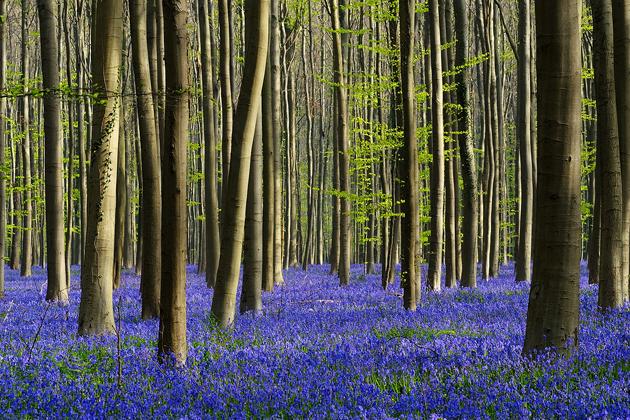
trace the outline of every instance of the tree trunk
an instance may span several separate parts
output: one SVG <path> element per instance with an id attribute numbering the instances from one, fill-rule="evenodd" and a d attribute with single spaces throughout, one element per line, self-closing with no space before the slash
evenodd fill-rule
<path id="1" fill-rule="evenodd" d="M 229 327 L 233 325 L 235 315 L 236 295 L 240 272 L 245 216 L 252 146 L 257 123 L 257 118 L 260 105 L 269 41 L 269 0 L 247 0 L 245 8 L 247 24 L 251 28 L 245 40 L 246 44 L 245 64 L 243 78 L 233 133 L 233 146 L 228 188 L 228 199 L 224 208 L 223 231 L 217 278 L 212 304 L 212 314 L 222 327 Z"/>
<path id="2" fill-rule="evenodd" d="M 613 14 L 615 77 L 617 116 L 619 127 L 619 135 L 622 181 L 623 207 L 623 227 L 622 231 L 623 253 L 622 289 L 624 302 L 630 301 L 630 3 L 626 0 L 612 0 Z"/>
<path id="3" fill-rule="evenodd" d="M 187 52 L 188 48 L 188 2 L 184 0 L 163 0 L 166 73 L 166 89 L 169 99 L 166 103 L 164 129 L 165 142 L 163 151 L 161 179 L 162 197 L 161 287 L 160 300 L 160 316 L 158 342 L 158 357 L 163 361 L 168 354 L 173 356 L 177 364 L 185 365 L 187 356 L 186 327 L 186 255 L 187 219 L 186 192 L 189 101 L 188 85 L 189 69 Z"/>
<path id="4" fill-rule="evenodd" d="M 122 36 L 122 0 L 97 2 L 93 21 L 95 25 L 92 32 L 92 80 L 95 92 L 100 100 L 94 102 L 92 120 L 92 142 L 88 186 L 88 229 L 86 233 L 86 245 L 83 264 L 81 268 L 81 300 L 79 310 L 79 335 L 101 335 L 115 331 L 112 291 L 113 287 L 114 229 L 118 153 L 120 100 L 119 96 Z"/>
<path id="5" fill-rule="evenodd" d="M 263 230 L 263 200 L 262 195 L 263 191 L 262 130 L 262 113 L 259 112 L 256 130 L 253 141 L 246 210 L 244 245 L 243 274 L 243 282 L 240 306 L 240 312 L 244 313 L 249 311 L 256 312 L 262 311 L 262 300 L 261 296 L 263 259 Z"/>
<path id="6" fill-rule="evenodd" d="M 28 47 L 29 43 L 28 10 L 28 2 L 24 0 L 22 2 L 21 16 L 22 40 L 21 49 L 22 53 L 21 68 L 21 79 L 24 95 L 21 101 L 21 106 L 20 119 L 23 136 L 21 144 L 22 148 L 22 172 L 24 192 L 22 198 L 22 210 L 23 214 L 22 221 L 23 233 L 22 231 L 21 269 L 21 276 L 29 278 L 32 274 L 32 254 L 33 244 L 32 240 L 33 226 L 32 203 L 31 166 L 31 159 L 30 108 L 30 102 L 28 92 L 28 81 L 30 69 L 30 63 Z M 54 42 L 58 42 L 55 36 Z M 63 244 L 61 248 L 63 254 Z"/>
<path id="7" fill-rule="evenodd" d="M 6 29 L 7 25 L 6 14 L 6 5 L 5 0 L 0 0 L 0 37 L 0 91 L 5 91 L 6 75 Z M 6 222 L 7 218 L 6 211 L 6 187 L 5 176 L 0 177 L 0 255 L 4 257 L 5 253 L 6 229 Z M 5 168 L 5 134 L 6 124 L 4 120 L 6 100 L 0 97 L 0 167 Z M 4 297 L 5 291 L 5 265 L 3 261 L 0 265 L 0 298 Z"/>
<path id="8" fill-rule="evenodd" d="M 68 299 L 68 286 L 66 282 L 66 263 L 64 257 L 63 164 L 63 144 L 61 128 L 61 99 L 55 92 L 60 83 L 58 55 L 57 33 L 55 12 L 56 6 L 53 0 L 38 0 L 38 12 L 40 24 L 40 33 L 43 85 L 45 92 L 44 99 L 45 168 L 46 214 L 47 272 L 47 288 L 46 297 L 48 301 L 65 303 Z M 69 182 L 69 196 L 73 188 Z"/>
<path id="9" fill-rule="evenodd" d="M 518 252 L 516 256 L 516 281 L 531 281 L 531 255 L 532 233 L 533 199 L 533 184 L 531 134 L 531 82 L 530 78 L 531 72 L 530 41 L 531 37 L 530 8 L 530 0 L 522 0 L 519 4 L 519 35 L 517 80 L 518 88 L 517 129 L 520 160 L 520 178 L 521 192 Z"/>
<path id="10" fill-rule="evenodd" d="M 221 207 L 223 210 L 228 199 L 227 194 L 233 133 L 233 115 L 234 117 L 233 103 L 232 78 L 233 78 L 231 62 L 232 46 L 230 35 L 230 21 L 229 16 L 232 2 L 229 0 L 218 0 L 219 31 L 220 41 L 219 47 L 220 55 L 219 73 L 221 89 L 222 119 L 222 200 Z"/>
<path id="11" fill-rule="evenodd" d="M 269 42 L 271 66 L 272 102 L 271 100 L 274 143 L 274 216 L 275 220 L 274 227 L 274 284 L 279 285 L 284 284 L 282 268 L 282 195 L 282 154 L 281 139 L 282 135 L 281 104 L 281 79 L 280 56 L 280 21 L 279 0 L 270 0 L 271 18 L 271 26 Z"/>
<path id="12" fill-rule="evenodd" d="M 205 155 L 205 194 L 206 264 L 206 282 L 209 287 L 214 287 L 219 258 L 220 246 L 217 181 L 216 142 L 214 131 L 215 110 L 212 102 L 212 97 L 214 89 L 214 73 L 211 58 L 211 40 L 212 35 L 209 24 L 210 14 L 207 0 L 198 0 L 201 53 L 203 100 Z"/>
<path id="13" fill-rule="evenodd" d="M 161 203 L 160 168 L 157 126 L 155 119 L 154 99 L 152 85 L 150 77 L 150 68 L 148 46 L 145 41 L 147 34 L 147 0 L 133 0 L 130 6 L 130 14 L 132 45 L 132 56 L 135 80 L 136 98 L 141 146 L 140 150 L 142 166 L 141 218 L 142 228 L 138 237 L 142 244 L 141 252 L 142 258 L 141 273 L 142 319 L 150 319 L 158 317 L 160 308 L 161 240 L 160 224 L 161 218 Z"/>
<path id="14" fill-rule="evenodd" d="M 430 254 L 428 260 L 429 265 L 427 277 L 427 285 L 431 290 L 439 291 L 441 287 L 441 281 L 444 226 L 444 195 L 445 173 L 444 146 L 443 103 L 442 66 L 440 49 L 439 10 L 437 0 L 430 0 L 429 7 L 429 21 L 431 37 L 432 83 L 431 87 L 432 97 L 432 149 L 433 158 L 430 176 L 431 180 L 431 219 Z"/>
<path id="15" fill-rule="evenodd" d="M 464 65 L 468 59 L 468 13 L 465 0 L 455 0 L 454 6 L 455 12 L 455 30 L 457 41 L 455 53 L 455 66 L 461 69 L 454 78 L 457 85 L 457 99 L 461 108 L 457 110 L 459 151 L 462 168 L 462 178 L 464 182 L 464 188 L 462 196 L 462 201 L 464 212 L 462 248 L 462 272 L 461 283 L 463 287 L 477 287 L 477 237 L 478 225 L 477 172 L 473 140 L 470 124 L 470 95 L 468 85 L 468 71 Z"/>
<path id="16" fill-rule="evenodd" d="M 537 0 L 536 5 L 538 105 L 538 174 L 535 203 L 536 207 L 533 277 L 530 293 L 525 340 L 523 352 L 527 354 L 549 347 L 561 352 L 577 345 L 578 333 L 581 217 L 580 211 L 581 195 L 580 187 L 581 165 L 580 159 L 581 145 L 581 39 L 580 22 L 581 2 L 577 0 L 559 0 L 555 1 Z"/>
<path id="17" fill-rule="evenodd" d="M 339 0 L 332 0 L 333 54 L 333 61 L 335 89 L 337 102 L 337 133 L 339 168 L 339 194 L 339 269 L 338 273 L 340 285 L 349 285 L 350 267 L 351 237 L 350 230 L 350 190 L 349 167 L 349 124 L 347 104 L 346 78 L 344 70 L 344 51 L 341 38 L 340 9 Z"/>
<path id="18" fill-rule="evenodd" d="M 402 181 L 401 194 L 403 216 L 401 234 L 401 267 L 400 278 L 403 289 L 403 302 L 404 308 L 411 311 L 415 310 L 420 290 L 417 287 L 418 268 L 417 255 L 417 245 L 419 237 L 418 189 L 417 182 L 418 174 L 415 103 L 414 63 L 413 65 L 415 37 L 415 0 L 401 0 L 399 9 L 400 17 L 400 48 L 401 56 L 400 77 L 403 100 L 403 144 L 401 154 L 399 173 Z M 437 7 L 437 1 L 432 1 L 432 6 Z"/>
<path id="19" fill-rule="evenodd" d="M 622 275 L 622 207 L 622 184 L 620 154 L 614 72 L 613 26 L 612 3 L 608 0 L 591 0 L 593 19 L 593 60 L 595 75 L 595 87 L 597 110 L 597 152 L 600 156 L 601 170 L 601 206 L 600 221 L 601 227 L 599 277 L 600 275 L 598 304 L 603 309 L 618 307 L 623 304 Z"/>

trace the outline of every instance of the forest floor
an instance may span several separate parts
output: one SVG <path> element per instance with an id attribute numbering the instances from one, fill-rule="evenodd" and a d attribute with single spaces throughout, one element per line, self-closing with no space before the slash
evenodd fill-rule
<path id="1" fill-rule="evenodd" d="M 545 354 L 534 360 L 521 358 L 529 285 L 513 283 L 513 268 L 503 267 L 500 278 L 481 283 L 477 290 L 447 290 L 437 293 L 423 293 L 421 305 L 415 313 L 404 312 L 397 286 L 386 292 L 380 289 L 380 276 L 364 276 L 359 266 L 353 267 L 351 286 L 340 288 L 325 266 L 314 266 L 307 272 L 292 270 L 285 271 L 286 285 L 263 297 L 265 313 L 238 317 L 233 333 L 213 329 L 209 314 L 212 291 L 206 288 L 203 277 L 188 269 L 188 366 L 171 370 L 156 363 L 157 321 L 140 321 L 139 277 L 125 273 L 122 288 L 113 295 L 120 326 L 120 347 L 118 337 L 76 338 L 79 291 L 78 271 L 75 267 L 69 307 L 50 306 L 44 302 L 45 274 L 39 269 L 31 279 L 22 279 L 17 272 L 7 271 L 6 296 L 0 303 L 0 417 L 125 417 L 142 418 L 257 417 L 374 418 L 401 417 L 438 418 L 630 418 L 630 312 L 627 308 L 601 316 L 596 309 L 597 288 L 582 282 L 579 350 L 566 360 Z"/>

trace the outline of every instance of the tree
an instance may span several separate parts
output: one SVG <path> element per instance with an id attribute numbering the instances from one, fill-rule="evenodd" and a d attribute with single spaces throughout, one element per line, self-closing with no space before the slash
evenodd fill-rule
<path id="1" fill-rule="evenodd" d="M 462 273 L 461 284 L 465 287 L 476 287 L 477 259 L 478 208 L 477 187 L 477 173 L 472 134 L 470 124 L 470 95 L 468 85 L 468 71 L 465 65 L 468 58 L 468 13 L 465 0 L 454 0 L 455 30 L 457 39 L 455 65 L 460 71 L 456 73 L 457 96 L 460 107 L 457 112 L 458 128 L 458 139 L 462 169 L 463 189 L 462 201 L 463 209 Z"/>
<path id="2" fill-rule="evenodd" d="M 249 311 L 258 312 L 262 310 L 262 300 L 261 296 L 263 267 L 263 188 L 262 123 L 262 112 L 259 112 L 256 130 L 254 137 L 252 148 L 245 224 L 243 270 L 243 283 L 240 306 L 240 312 L 244 313 Z"/>
<path id="3" fill-rule="evenodd" d="M 33 232 L 31 169 L 31 151 L 30 102 L 28 92 L 28 83 L 30 68 L 30 63 L 28 43 L 29 32 L 28 1 L 22 0 L 21 17 L 22 42 L 21 49 L 22 56 L 21 65 L 21 80 L 24 94 L 21 100 L 21 110 L 20 115 L 23 138 L 21 143 L 22 147 L 22 172 L 24 189 L 22 202 L 23 220 L 22 244 L 20 270 L 21 268 L 21 276 L 27 277 L 32 275 L 32 230 Z"/>
<path id="4" fill-rule="evenodd" d="M 622 187 L 620 149 L 614 73 L 613 28 L 612 3 L 608 0 L 591 0 L 593 19 L 593 61 L 595 73 L 595 84 L 597 111 L 597 152 L 600 156 L 601 196 L 600 231 L 599 290 L 598 304 L 602 308 L 610 308 L 621 306 L 623 302 L 622 277 L 622 227 Z"/>
<path id="5" fill-rule="evenodd" d="M 578 323 L 581 237 L 580 188 L 581 164 L 580 159 L 581 137 L 581 35 L 580 28 L 581 2 L 577 0 L 560 0 L 554 1 L 536 0 L 537 55 L 538 173 L 536 193 L 533 276 L 529 299 L 525 340 L 523 352 L 527 354 L 548 347 L 561 351 L 577 345 Z"/>
<path id="6" fill-rule="evenodd" d="M 414 55 L 415 21 L 415 0 L 402 0 L 399 6 L 400 22 L 401 56 L 400 77 L 403 100 L 403 135 L 404 139 L 400 164 L 400 173 L 402 181 L 401 193 L 403 218 L 402 217 L 401 242 L 401 269 L 400 278 L 404 290 L 403 299 L 404 307 L 409 310 L 415 310 L 419 292 L 417 287 L 418 281 L 417 245 L 419 234 L 418 191 L 417 181 L 418 175 L 418 154 L 416 137 L 415 92 L 413 59 Z"/>
<path id="7" fill-rule="evenodd" d="M 245 41 L 245 62 L 243 78 L 237 108 L 232 141 L 233 145 L 227 195 L 228 199 L 223 208 L 223 225 L 220 257 L 216 284 L 212 304 L 212 314 L 222 327 L 229 327 L 234 323 L 236 300 L 236 293 L 239 277 L 244 233 L 245 215 L 253 139 L 255 133 L 266 64 L 269 41 L 269 0 L 247 0 L 245 6 L 245 21 L 249 29 Z"/>
<path id="8" fill-rule="evenodd" d="M 93 103 L 91 160 L 88 183 L 88 229 L 86 233 L 86 244 L 81 272 L 81 298 L 79 310 L 79 327 L 78 331 L 80 335 L 101 335 L 115 331 L 112 290 L 113 286 L 113 273 L 116 196 L 120 101 L 120 77 L 122 34 L 122 0 L 103 0 L 96 2 L 93 19 L 92 40 L 92 73 L 93 93 L 96 98 Z"/>
<path id="9" fill-rule="evenodd" d="M 437 0 L 429 0 L 429 20 L 431 40 L 431 72 L 432 78 L 431 82 L 432 114 L 432 151 L 433 157 L 430 175 L 431 181 L 431 227 L 429 265 L 427 277 L 427 283 L 429 288 L 436 291 L 440 291 L 441 283 L 444 225 L 444 196 L 445 174 L 444 141 L 442 67 L 440 47 L 441 43 L 439 24 L 439 6 Z"/>
<path id="10" fill-rule="evenodd" d="M 630 298 L 630 2 L 622 0 L 612 0 L 613 15 L 615 83 L 616 92 L 617 117 L 619 125 L 618 131 L 619 137 L 622 178 L 623 211 L 622 220 L 623 225 L 622 234 L 623 247 L 622 286 L 624 301 L 627 302 Z"/>
<path id="11" fill-rule="evenodd" d="M 348 151 L 349 145 L 349 122 L 347 104 L 346 80 L 344 66 L 344 50 L 342 41 L 339 0 L 332 0 L 331 15 L 333 35 L 333 63 L 337 113 L 336 125 L 337 131 L 337 153 L 339 177 L 339 195 L 338 199 L 339 205 L 339 263 L 338 272 L 340 285 L 349 285 L 351 243 L 350 228 L 350 196 L 349 159 Z"/>
<path id="12" fill-rule="evenodd" d="M 206 212 L 205 216 L 206 238 L 206 282 L 209 287 L 213 287 L 216 279 L 216 272 L 219 259 L 220 245 L 217 183 L 216 140 L 214 128 L 215 111 L 212 101 L 212 97 L 214 89 L 214 73 L 211 58 L 211 33 L 209 24 L 210 14 L 207 0 L 198 0 L 198 11 L 201 51 L 203 110 L 204 119 L 203 124 L 205 147 L 205 206 Z"/>
<path id="13" fill-rule="evenodd" d="M 230 32 L 230 19 L 229 19 L 232 0 L 218 0 L 219 30 L 220 40 L 219 51 L 219 72 L 221 91 L 222 119 L 222 201 L 221 206 L 223 210 L 228 198 L 227 193 L 231 155 L 232 151 L 233 121 L 234 114 L 233 105 L 232 79 L 233 77 L 231 64 L 232 46 Z"/>
<path id="14" fill-rule="evenodd" d="M 159 152 L 157 128 L 151 82 L 147 39 L 147 0 L 133 0 L 130 4 L 130 23 L 132 46 L 132 56 L 138 112 L 138 122 L 141 146 L 142 174 L 141 216 L 142 220 L 142 268 L 141 273 L 142 319 L 158 318 L 160 305 L 161 245 L 161 233 L 160 229 L 161 213 L 161 196 Z"/>
<path id="15" fill-rule="evenodd" d="M 46 177 L 45 175 L 46 203 L 47 273 L 48 274 L 46 300 L 65 303 L 68 299 L 68 290 L 69 284 L 66 284 L 66 264 L 64 258 L 63 175 L 63 158 L 61 130 L 61 101 L 56 91 L 59 85 L 58 43 L 55 12 L 56 6 L 52 0 L 37 0 L 40 28 L 40 34 L 44 97 L 44 113 L 45 157 Z"/>
<path id="16" fill-rule="evenodd" d="M 165 140 L 162 161 L 161 183 L 162 189 L 162 212 L 161 227 L 162 233 L 161 256 L 162 261 L 161 274 L 160 315 L 158 342 L 158 357 L 164 360 L 167 355 L 173 355 L 177 364 L 185 365 L 187 356 L 186 329 L 186 282 L 187 224 L 186 188 L 187 162 L 189 74 L 188 57 L 188 2 L 184 0 L 164 0 L 163 5 L 166 71 L 166 91 L 167 97 L 165 113 Z"/>
<path id="17" fill-rule="evenodd" d="M 0 0 L 0 91 L 4 91 L 6 82 L 6 28 L 7 24 L 6 13 L 6 4 L 5 0 Z M 0 174 L 0 255 L 5 256 L 6 226 L 6 191 L 5 174 L 3 170 Z M 5 118 L 5 99 L 0 96 L 0 168 L 4 168 L 5 162 L 5 129 L 6 125 Z M 3 260 L 0 264 L 0 298 L 4 297 L 5 289 L 5 265 Z"/>
<path id="18" fill-rule="evenodd" d="M 531 255 L 533 208 L 533 186 L 531 134 L 531 60 L 530 54 L 531 50 L 530 41 L 531 37 L 530 8 L 530 0 L 521 0 L 519 4 L 519 33 L 518 56 L 518 106 L 517 129 L 519 145 L 521 194 L 518 251 L 516 255 L 516 281 L 531 281 Z"/>

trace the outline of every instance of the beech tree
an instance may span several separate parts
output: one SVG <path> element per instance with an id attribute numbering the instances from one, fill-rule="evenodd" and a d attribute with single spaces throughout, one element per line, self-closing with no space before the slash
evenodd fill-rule
<path id="1" fill-rule="evenodd" d="M 530 292 L 524 348 L 523 352 L 527 354 L 548 347 L 563 351 L 577 345 L 578 332 L 580 262 L 580 227 L 581 123 L 581 47 L 580 32 L 581 2 L 577 0 L 560 0 L 552 2 L 536 0 L 536 58 L 538 133 L 538 174 L 536 191 L 535 246 L 532 283 Z"/>
<path id="2" fill-rule="evenodd" d="M 113 290 L 113 277 L 116 194 L 120 107 L 120 75 L 122 35 L 122 14 L 123 6 L 121 0 L 100 0 L 95 4 L 92 34 L 92 71 L 92 87 L 95 98 L 92 107 L 92 132 L 91 161 L 88 179 L 88 225 L 81 276 L 81 298 L 79 310 L 79 327 L 78 331 L 80 335 L 99 335 L 115 332 L 112 290 Z"/>
<path id="3" fill-rule="evenodd" d="M 401 282 L 404 292 L 403 299 L 404 307 L 412 311 L 416 309 L 416 303 L 420 290 L 417 258 L 418 224 L 418 188 L 417 184 L 418 158 L 416 135 L 415 108 L 414 67 L 413 58 L 415 30 L 415 0 L 400 1 L 399 11 L 400 15 L 401 58 L 401 73 L 400 77 L 403 100 L 403 130 L 404 140 L 402 157 L 400 165 L 400 172 L 402 180 L 401 197 L 404 201 L 402 207 L 404 216 L 402 220 L 401 263 Z"/>
<path id="4" fill-rule="evenodd" d="M 212 304 L 212 314 L 222 327 L 230 327 L 234 322 L 236 303 L 236 291 L 239 279 L 244 233 L 246 203 L 250 171 L 252 146 L 256 127 L 266 64 L 269 41 L 269 0 L 247 0 L 245 6 L 245 19 L 249 28 L 245 41 L 245 68 L 237 108 L 232 141 L 232 152 L 228 185 L 227 201 L 224 205 L 223 209 L 221 250 L 217 278 Z"/>
<path id="5" fill-rule="evenodd" d="M 161 272 L 160 317 L 158 340 L 158 356 L 164 360 L 169 354 L 173 356 L 178 364 L 185 365 L 187 356 L 186 327 L 186 240 L 187 232 L 186 213 L 186 192 L 188 120 L 189 70 L 187 49 L 188 43 L 188 2 L 184 0 L 165 0 L 163 10 L 165 42 L 166 80 L 166 102 L 164 132 L 161 179 L 162 193 L 162 210 L 161 229 L 162 233 L 161 254 L 162 263 Z"/>
<path id="6" fill-rule="evenodd" d="M 142 266 L 141 270 L 142 314 L 143 319 L 155 318 L 159 315 L 161 262 L 161 233 L 160 229 L 161 213 L 161 202 L 160 167 L 158 137 L 157 133 L 158 127 L 156 122 L 150 71 L 148 45 L 146 41 L 147 35 L 147 0 L 133 0 L 130 4 L 130 24 L 132 44 L 132 52 L 137 108 L 138 106 L 138 123 L 140 135 L 142 160 L 142 201 L 141 205 L 142 229 Z"/>

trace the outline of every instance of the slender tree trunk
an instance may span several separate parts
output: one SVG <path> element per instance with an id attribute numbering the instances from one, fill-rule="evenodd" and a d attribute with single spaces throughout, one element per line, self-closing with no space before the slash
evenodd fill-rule
<path id="1" fill-rule="evenodd" d="M 457 112 L 458 126 L 458 136 L 460 158 L 462 166 L 462 178 L 464 182 L 464 187 L 462 195 L 462 201 L 464 212 L 462 250 L 462 272 L 461 283 L 463 287 L 477 287 L 477 237 L 478 225 L 477 171 L 475 160 L 474 147 L 470 124 L 470 95 L 468 85 L 468 71 L 464 65 L 468 59 L 468 13 L 465 0 L 455 0 L 455 30 L 457 41 L 455 55 L 455 67 L 463 69 L 454 77 L 457 84 L 457 97 L 460 107 Z"/>
<path id="2" fill-rule="evenodd" d="M 245 5 L 246 23 L 251 29 L 246 38 L 246 48 L 244 72 L 235 121 L 233 136 L 233 147 L 228 189 L 228 200 L 224 208 L 223 231 L 217 279 L 212 304 L 212 313 L 221 327 L 229 327 L 233 325 L 235 315 L 236 295 L 240 271 L 244 227 L 252 145 L 257 123 L 269 43 L 269 0 L 247 0 Z"/>
<path id="3" fill-rule="evenodd" d="M 403 303 L 406 310 L 415 311 L 420 290 L 417 287 L 418 268 L 417 257 L 417 246 L 419 235 L 418 191 L 417 182 L 418 174 L 415 103 L 414 98 L 415 94 L 413 64 L 415 37 L 415 0 L 401 0 L 399 9 L 400 17 L 400 44 L 401 58 L 400 77 L 403 100 L 403 138 L 402 157 L 400 161 L 400 174 L 402 181 L 401 193 L 403 218 L 402 217 L 401 258 L 401 270 L 400 277 L 403 290 Z M 433 1 L 431 5 L 437 7 L 437 2 Z"/>
<path id="4" fill-rule="evenodd" d="M 262 115 L 263 157 L 263 257 L 262 288 L 266 291 L 272 291 L 274 286 L 275 221 L 275 159 L 273 121 L 272 98 L 271 61 L 269 58 L 266 67 L 261 107 Z"/>
<path id="5" fill-rule="evenodd" d="M 222 123 L 222 209 L 225 207 L 227 199 L 227 189 L 229 173 L 232 144 L 233 118 L 234 113 L 233 102 L 232 80 L 234 76 L 232 73 L 231 58 L 232 53 L 231 49 L 233 44 L 230 37 L 230 21 L 229 16 L 232 4 L 231 0 L 218 0 L 219 31 L 220 39 L 219 49 L 220 55 L 219 73 L 221 89 Z"/>
<path id="6" fill-rule="evenodd" d="M 630 3 L 626 0 L 612 0 L 613 13 L 615 74 L 617 115 L 619 126 L 619 135 L 622 181 L 623 205 L 623 227 L 622 231 L 623 251 L 622 289 L 624 302 L 630 301 Z"/>
<path id="7" fill-rule="evenodd" d="M 184 0 L 163 0 L 166 72 L 166 88 L 168 98 L 165 111 L 164 135 L 165 141 L 163 150 L 161 180 L 162 194 L 162 212 L 161 273 L 160 316 L 158 340 L 158 357 L 163 361 L 167 355 L 173 355 L 178 365 L 185 365 L 187 356 L 186 327 L 186 254 L 187 220 L 186 191 L 189 100 L 188 85 L 189 69 L 187 52 L 188 48 L 188 2 Z"/>
<path id="8" fill-rule="evenodd" d="M 22 26 L 22 42 L 21 49 L 22 53 L 21 68 L 21 73 L 24 97 L 22 97 L 20 119 L 23 136 L 21 145 L 22 147 L 22 173 L 24 190 L 22 200 L 23 223 L 21 259 L 21 276 L 28 277 L 32 275 L 32 250 L 33 246 L 32 237 L 33 230 L 32 199 L 31 170 L 31 157 L 30 108 L 30 104 L 28 92 L 28 81 L 30 69 L 30 62 L 28 46 L 29 31 L 28 22 L 28 2 L 23 0 L 21 12 Z M 63 253 L 63 244 L 60 251 Z M 55 36 L 54 42 L 58 41 Z"/>
<path id="9" fill-rule="evenodd" d="M 554 1 L 536 0 L 538 107 L 538 176 L 536 193 L 535 244 L 532 284 L 530 292 L 524 348 L 525 355 L 549 346 L 561 352 L 577 345 L 579 309 L 580 252 L 581 217 L 580 212 L 581 193 L 580 188 L 581 164 L 580 160 L 581 136 L 581 30 L 581 2 L 577 0 L 560 0 Z"/>
<path id="10" fill-rule="evenodd" d="M 201 56 L 203 99 L 205 154 L 205 193 L 206 263 L 206 282 L 209 287 L 214 287 L 219 258 L 220 246 L 217 180 L 217 171 L 216 152 L 217 148 L 214 130 L 215 109 L 212 103 L 212 97 L 214 89 L 214 74 L 211 57 L 211 40 L 212 34 L 210 30 L 209 19 L 211 18 L 207 0 L 198 0 L 199 20 L 201 51 Z"/>
<path id="11" fill-rule="evenodd" d="M 47 270 L 48 274 L 46 299 L 53 302 L 68 302 L 68 284 L 66 284 L 66 263 L 64 259 L 63 180 L 63 144 L 61 128 L 61 100 L 55 91 L 60 83 L 58 56 L 57 32 L 55 15 L 56 7 L 53 0 L 38 0 L 38 12 L 40 24 L 40 33 L 43 85 L 46 92 L 44 98 L 45 167 L 46 213 Z M 69 186 L 69 195 L 71 196 L 72 186 L 70 181 Z"/>
<path id="12" fill-rule="evenodd" d="M 7 25 L 5 0 L 0 0 L 0 91 L 5 91 L 6 75 L 6 29 Z M 6 229 L 6 186 L 5 178 L 3 175 L 0 179 L 0 256 L 4 257 L 5 253 Z M 6 121 L 5 123 L 6 102 L 5 98 L 0 98 L 0 167 L 5 168 L 5 137 Z M 4 261 L 0 261 L 0 298 L 4 297 L 5 291 L 5 266 Z"/>
<path id="13" fill-rule="evenodd" d="M 110 333 L 115 330 L 112 292 L 113 286 L 114 230 L 114 220 L 116 204 L 116 189 L 119 133 L 121 48 L 122 44 L 122 0 L 99 1 L 94 11 L 92 38 L 92 80 L 94 92 L 100 100 L 94 102 L 92 120 L 92 141 L 88 188 L 88 227 L 83 264 L 81 268 L 81 300 L 79 310 L 79 335 L 98 335 Z"/>
<path id="14" fill-rule="evenodd" d="M 349 284 L 350 268 L 351 237 L 350 230 L 350 201 L 349 156 L 348 152 L 349 144 L 349 124 L 347 104 L 346 78 L 344 70 L 344 51 L 341 39 L 340 8 L 338 0 L 332 0 L 333 54 L 334 80 L 336 84 L 337 114 L 337 133 L 339 168 L 339 190 L 340 194 L 339 201 L 339 282 L 341 286 Z"/>
<path id="15" fill-rule="evenodd" d="M 274 215 L 275 221 L 274 226 L 275 230 L 274 235 L 274 281 L 276 285 L 280 285 L 284 283 L 282 268 L 282 195 L 282 153 L 281 140 L 282 134 L 281 103 L 281 78 L 280 55 L 280 19 L 279 0 L 270 0 L 271 18 L 271 23 L 269 43 L 271 66 L 272 102 L 271 100 L 274 144 Z"/>
<path id="16" fill-rule="evenodd" d="M 150 68 L 148 46 L 145 41 L 147 32 L 147 0 L 133 0 L 130 5 L 130 14 L 132 45 L 132 53 L 141 148 L 140 147 L 142 173 L 141 212 L 142 229 L 138 237 L 142 244 L 141 286 L 142 302 L 142 319 L 149 319 L 158 317 L 160 308 L 161 240 L 160 224 L 161 218 L 161 201 L 160 168 L 157 127 L 155 119 L 154 99 L 150 74 Z"/>
<path id="17" fill-rule="evenodd" d="M 443 99 L 442 76 L 442 66 L 440 49 L 439 10 L 437 0 L 430 0 L 429 7 L 429 19 L 431 38 L 432 82 L 431 90 L 432 94 L 432 149 L 433 158 L 431 170 L 431 227 L 429 265 L 427 280 L 428 287 L 432 290 L 439 291 L 441 287 L 444 223 L 444 195 L 445 173 L 444 148 Z"/>
<path id="18" fill-rule="evenodd" d="M 518 91 L 517 127 L 520 161 L 520 176 L 521 194 L 518 251 L 516 255 L 516 281 L 531 281 L 531 255 L 532 233 L 533 199 L 533 183 L 531 137 L 531 59 L 530 54 L 531 50 L 530 43 L 531 36 L 530 31 L 531 26 L 530 19 L 530 0 L 522 0 L 519 4 L 519 20 L 518 73 L 517 77 Z"/>
<path id="19" fill-rule="evenodd" d="M 622 276 L 622 232 L 623 228 L 622 217 L 623 204 L 622 197 L 622 184 L 620 154 L 614 72 L 613 25 L 612 5 L 610 0 L 591 0 L 593 19 L 593 61 L 595 73 L 595 85 L 597 109 L 597 152 L 600 156 L 601 170 L 601 211 L 600 216 L 601 231 L 599 277 L 600 275 L 598 304 L 603 309 L 618 307 L 623 304 Z"/>
<path id="20" fill-rule="evenodd" d="M 120 124 L 120 137 L 118 143 L 118 155 L 117 172 L 116 195 L 115 226 L 114 253 L 113 276 L 113 288 L 118 289 L 120 285 L 120 279 L 123 267 L 123 260 L 125 237 L 125 228 L 127 208 L 127 190 L 126 153 L 125 114 L 124 96 L 121 101 L 119 124 Z M 123 86 L 122 92 L 126 91 Z"/>
<path id="21" fill-rule="evenodd" d="M 263 208 L 263 184 L 262 133 L 262 112 L 259 112 L 256 130 L 253 142 L 252 149 L 245 224 L 243 271 L 243 283 L 240 306 L 240 312 L 244 313 L 249 311 L 258 312 L 262 310 L 262 300 L 261 296 L 263 260 L 263 216 L 262 212 Z"/>

